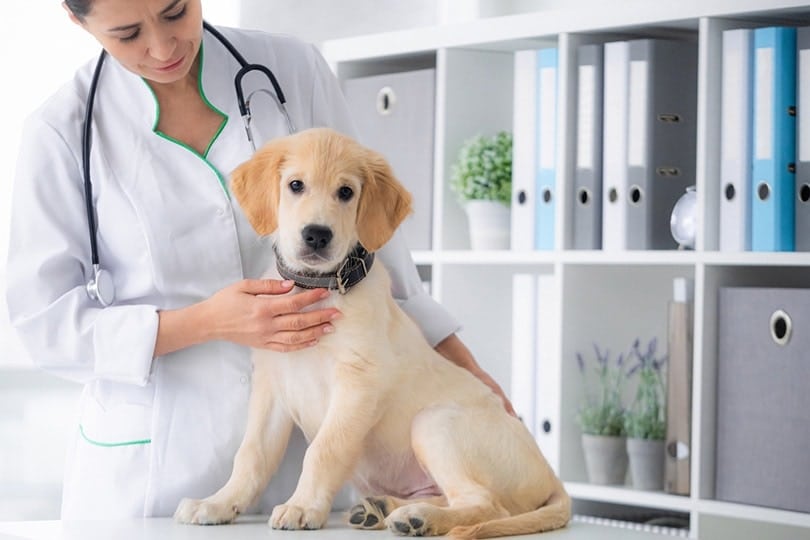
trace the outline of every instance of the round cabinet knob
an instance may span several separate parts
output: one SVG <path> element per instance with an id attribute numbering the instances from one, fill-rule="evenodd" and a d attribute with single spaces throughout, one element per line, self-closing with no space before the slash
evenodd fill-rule
<path id="1" fill-rule="evenodd" d="M 670 221 L 671 234 L 681 248 L 694 249 L 696 236 L 697 226 L 696 204 L 697 200 L 695 187 L 691 186 L 686 189 L 686 193 L 679 198 L 673 208 Z"/>

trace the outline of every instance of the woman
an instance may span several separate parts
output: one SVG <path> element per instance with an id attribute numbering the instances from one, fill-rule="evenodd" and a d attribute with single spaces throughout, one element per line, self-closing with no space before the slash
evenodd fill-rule
<path id="1" fill-rule="evenodd" d="M 257 237 L 228 191 L 226 175 L 253 152 L 241 124 L 232 80 L 240 65 L 223 44 L 203 28 L 200 0 L 68 0 L 63 4 L 72 20 L 96 38 L 109 54 L 102 70 L 95 99 L 91 161 L 100 263 L 114 276 L 115 302 L 107 308 L 88 297 L 85 286 L 92 272 L 82 181 L 81 127 L 95 61 L 87 65 L 27 121 L 15 183 L 8 271 L 8 303 L 12 321 L 38 366 L 84 383 L 76 435 L 68 455 L 62 513 L 64 519 L 170 516 L 182 497 L 206 497 L 226 482 L 243 431 L 250 376 L 249 346 L 289 351 L 309 346 L 334 328 L 329 322 L 341 314 L 332 309 L 300 312 L 329 291 L 313 290 L 287 298 L 291 283 L 256 279 L 273 262 L 268 240 Z M 286 37 L 226 29 L 221 30 L 248 61 L 270 66 L 282 87 L 293 124 L 299 128 L 325 125 L 352 134 L 353 128 L 336 81 L 315 48 Z M 394 239 L 379 254 L 394 278 L 393 292 L 441 354 L 472 371 L 503 396 L 496 383 L 481 370 L 455 333 L 457 323 L 424 293 L 408 252 L 400 239 Z M 256 99 L 254 133 L 258 143 L 289 133 L 286 122 L 272 101 Z M 269 486 L 263 512 L 287 498 L 297 479 L 302 441 Z M 245 77 L 246 90 L 269 87 L 266 79 Z"/>

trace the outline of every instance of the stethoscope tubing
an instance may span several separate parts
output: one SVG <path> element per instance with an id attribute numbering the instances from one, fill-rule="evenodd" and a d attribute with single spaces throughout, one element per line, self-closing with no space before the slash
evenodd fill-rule
<path id="1" fill-rule="evenodd" d="M 113 303 L 115 294 L 113 281 L 109 273 L 102 268 L 99 263 L 96 223 L 90 167 L 90 154 L 92 143 L 92 116 L 97 88 L 102 68 L 107 54 L 106 50 L 102 50 L 96 64 L 88 93 L 82 133 L 82 170 L 84 181 L 84 192 L 89 234 L 93 276 L 85 286 L 89 297 L 105 307 Z M 242 80 L 246 74 L 252 71 L 259 71 L 265 74 L 272 86 L 275 95 L 269 94 L 276 103 L 285 119 L 289 133 L 294 133 L 295 129 L 285 105 L 286 99 L 280 85 L 272 71 L 266 66 L 258 64 L 250 64 L 224 35 L 204 20 L 203 28 L 214 36 L 241 65 L 235 77 L 234 82 L 239 110 L 245 126 L 247 137 L 254 151 L 256 147 L 251 128 L 250 96 L 245 100 L 242 84 Z"/>

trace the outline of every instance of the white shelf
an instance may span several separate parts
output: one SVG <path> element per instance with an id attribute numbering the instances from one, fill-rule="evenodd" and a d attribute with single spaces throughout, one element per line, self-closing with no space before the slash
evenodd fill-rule
<path id="1" fill-rule="evenodd" d="M 442 48 L 456 48 L 473 47 L 481 49 L 510 51 L 535 47 L 544 40 L 555 40 L 559 34 L 590 32 L 625 32 L 632 29 L 661 27 L 697 30 L 698 20 L 704 17 L 736 17 L 767 14 L 771 19 L 785 18 L 806 7 L 806 2 L 799 0 L 682 0 L 678 2 L 652 2 L 648 0 L 624 0 L 621 8 L 607 1 L 602 8 L 585 10 L 578 8 L 555 10 L 477 20 L 462 23 L 369 35 L 324 42 L 323 51 L 330 62 L 342 62 L 427 53 Z"/>
<path id="2" fill-rule="evenodd" d="M 647 508 L 654 508 L 687 513 L 693 510 L 695 506 L 695 501 L 689 497 L 668 494 L 660 492 L 653 492 L 641 491 L 622 486 L 603 486 L 586 483 L 572 482 L 565 482 L 566 489 L 573 498 L 614 504 L 635 506 Z"/>
<path id="3" fill-rule="evenodd" d="M 793 526 L 810 536 L 810 514 L 713 501 L 715 478 L 718 290 L 731 286 L 810 287 L 810 253 L 717 252 L 720 197 L 719 166 L 720 45 L 723 29 L 773 24 L 810 24 L 810 0 L 683 0 L 679 2 L 624 1 L 589 4 L 588 10 L 574 4 L 571 8 L 484 19 L 456 24 L 343 39 L 324 43 L 324 54 L 339 76 L 344 78 L 430 67 L 436 69 L 433 214 L 433 250 L 412 253 L 430 280 L 432 294 L 461 319 L 462 336 L 481 364 L 506 390 L 510 385 L 512 277 L 519 272 L 550 276 L 560 297 L 544 305 L 543 319 L 553 328 L 550 349 L 559 355 L 559 419 L 555 449 L 560 457 L 559 472 L 575 501 L 607 507 L 614 505 L 690 516 L 690 535 L 698 538 L 703 517 L 732 538 L 751 521 L 789 535 Z M 578 45 L 624 38 L 680 35 L 698 43 L 696 162 L 697 213 L 699 228 L 696 250 L 586 251 L 564 249 L 572 243 L 573 147 L 573 53 Z M 577 352 L 589 350 L 593 343 L 619 352 L 636 338 L 666 338 L 667 306 L 672 294 L 672 280 L 680 276 L 695 280 L 692 410 L 692 495 L 685 497 L 624 487 L 595 486 L 587 483 L 579 430 L 573 421 L 581 396 L 581 381 L 574 359 Z M 469 251 L 464 213 L 447 186 L 451 164 L 463 141 L 474 134 L 512 128 L 513 51 L 555 44 L 560 52 L 560 70 L 555 233 L 556 251 Z"/>

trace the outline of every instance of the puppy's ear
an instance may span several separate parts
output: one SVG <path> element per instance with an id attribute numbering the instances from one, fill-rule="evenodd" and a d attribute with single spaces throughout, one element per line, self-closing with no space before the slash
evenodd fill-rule
<path id="1" fill-rule="evenodd" d="M 390 166 L 383 156 L 373 150 L 365 150 L 365 179 L 360 196 L 357 219 L 357 229 L 360 242 L 369 251 L 373 252 L 377 250 L 390 240 L 396 229 L 401 223 L 412 211 L 412 196 L 395 177 Z"/>
<path id="2" fill-rule="evenodd" d="M 278 225 L 277 215 L 280 193 L 280 172 L 287 150 L 287 141 L 280 139 L 266 144 L 255 153 L 253 157 L 236 168 L 231 176 L 231 190 L 255 231 L 261 236 L 268 235 L 275 231 Z"/>

